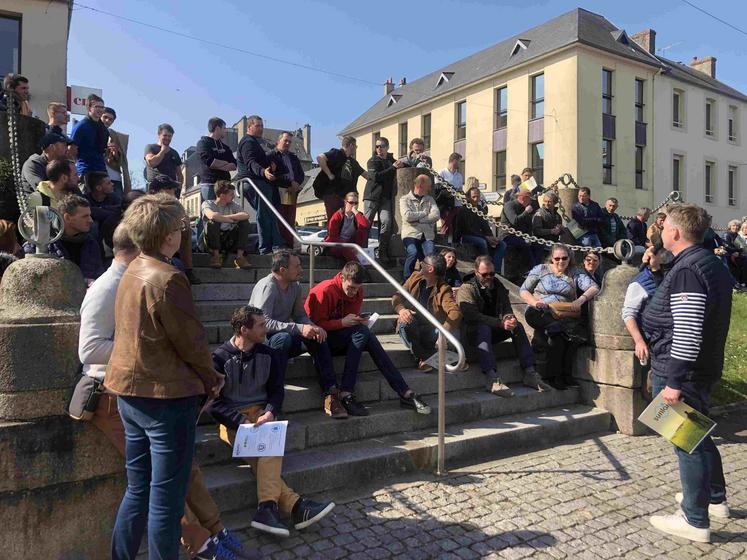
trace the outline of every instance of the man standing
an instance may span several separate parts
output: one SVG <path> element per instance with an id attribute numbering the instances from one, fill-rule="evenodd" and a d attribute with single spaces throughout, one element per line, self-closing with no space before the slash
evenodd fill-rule
<path id="1" fill-rule="evenodd" d="M 415 178 L 414 184 L 411 192 L 400 198 L 400 213 L 402 220 L 402 228 L 401 235 L 406 253 L 403 275 L 406 281 L 415 269 L 416 261 L 434 253 L 435 224 L 441 216 L 434 198 L 429 194 L 431 189 L 431 177 L 425 172 Z"/>
<path id="2" fill-rule="evenodd" d="M 626 228 L 627 234 L 627 238 L 633 242 L 635 246 L 642 247 L 647 247 L 647 221 L 650 215 L 651 210 L 645 207 L 642 207 L 637 210 L 635 217 L 629 221 Z"/>
<path id="3" fill-rule="evenodd" d="M 661 234 L 663 229 L 663 225 L 667 214 L 663 212 L 659 212 L 656 217 L 654 222 L 648 229 L 646 233 L 647 242 L 646 246 L 654 246 L 661 241 Z"/>
<path id="4" fill-rule="evenodd" d="M 711 392 L 721 377 L 724 363 L 724 351 L 731 313 L 733 280 L 727 269 L 712 252 L 700 247 L 711 220 L 705 210 L 693 204 L 678 204 L 669 208 L 662 230 L 663 247 L 674 255 L 670 270 L 656 290 L 641 317 L 642 330 L 649 343 L 654 396 L 661 392 L 665 403 L 672 405 L 681 400 L 707 416 Z M 675 447 L 683 492 L 675 497 L 682 510 L 674 515 L 657 515 L 650 518 L 651 524 L 661 531 L 698 542 L 710 542 L 709 517 L 730 517 L 726 499 L 726 487 L 721 457 L 711 437 L 707 436 L 690 454 Z"/>
<path id="5" fill-rule="evenodd" d="M 582 246 L 601 247 L 601 242 L 598 234 L 599 230 L 604 224 L 604 219 L 601 207 L 596 202 L 591 200 L 590 195 L 591 190 L 587 187 L 580 187 L 578 194 L 578 202 L 573 205 L 572 210 L 572 217 L 585 232 L 578 239 Z"/>
<path id="6" fill-rule="evenodd" d="M 513 174 L 511 177 L 511 187 L 507 188 L 504 193 L 503 198 L 504 204 L 508 203 L 515 195 L 519 190 L 522 180 L 519 175 Z"/>
<path id="7" fill-rule="evenodd" d="M 116 112 L 113 108 L 106 107 L 102 115 L 101 120 L 109 131 L 109 140 L 105 160 L 108 174 L 113 183 L 113 188 L 114 196 L 121 202 L 126 194 L 131 191 L 131 182 L 127 157 L 128 136 L 111 128 L 117 117 Z"/>
<path id="8" fill-rule="evenodd" d="M 532 234 L 537 237 L 554 242 L 558 242 L 562 231 L 562 220 L 555 206 L 557 202 L 557 195 L 551 191 L 547 191 L 542 198 L 542 205 L 538 211 L 532 216 Z"/>
<path id="9" fill-rule="evenodd" d="M 183 177 L 182 172 L 182 161 L 177 151 L 170 146 L 174 133 L 173 127 L 167 123 L 159 124 L 158 131 L 158 143 L 146 145 L 144 152 L 146 180 L 150 182 L 158 175 L 165 175 L 182 186 Z M 179 190 L 177 188 L 177 199 Z"/>
<path id="10" fill-rule="evenodd" d="M 336 211 L 343 207 L 344 196 L 349 192 L 357 190 L 358 177 L 369 178 L 367 171 L 362 168 L 355 158 L 357 148 L 356 139 L 350 135 L 342 138 L 341 149 L 334 148 L 316 157 L 322 171 L 315 179 L 313 185 L 315 196 L 324 202 L 328 222 Z"/>
<path id="11" fill-rule="evenodd" d="M 280 363 L 284 373 L 288 359 L 298 356 L 306 351 L 312 356 L 324 393 L 324 412 L 333 418 L 347 418 L 348 412 L 342 403 L 330 350 L 327 341 L 327 332 L 322 328 L 312 323 L 304 307 L 304 293 L 299 280 L 303 271 L 299 257 L 290 251 L 283 249 L 272 254 L 271 273 L 258 281 L 251 293 L 249 305 L 260 309 L 265 313 L 267 330 L 267 344 L 280 352 L 281 358 Z M 353 391 L 352 386 L 346 391 L 345 397 Z M 343 389 L 347 381 L 343 376 Z"/>
<path id="12" fill-rule="evenodd" d="M 48 123 L 46 129 L 48 133 L 53 133 L 61 135 L 67 139 L 66 131 L 66 127 L 69 121 L 69 117 L 67 112 L 67 108 L 64 103 L 56 102 L 50 102 L 47 107 Z"/>
<path id="13" fill-rule="evenodd" d="M 102 98 L 94 94 L 90 94 L 86 99 L 87 115 L 73 127 L 71 138 L 78 147 L 78 157 L 76 164 L 78 174 L 83 177 L 87 173 L 91 171 L 101 171 L 106 172 L 106 165 L 104 155 L 107 149 L 109 133 L 101 119 L 105 106 Z"/>
<path id="14" fill-rule="evenodd" d="M 245 249 L 248 243 L 249 233 L 249 215 L 234 201 L 236 193 L 233 184 L 226 180 L 219 180 L 213 186 L 217 198 L 213 200 L 205 200 L 202 204 L 201 211 L 204 224 L 204 240 L 208 250 L 212 253 L 210 264 L 211 268 L 221 268 L 223 261 L 222 252 L 229 253 L 235 251 L 237 256 L 234 262 L 235 268 L 246 269 L 250 268 L 250 264 L 245 255 Z"/>
<path id="15" fill-rule="evenodd" d="M 495 270 L 500 272 L 506 245 L 503 241 L 494 236 L 492 231 L 485 219 L 475 213 L 472 209 L 479 209 L 481 190 L 477 187 L 470 187 L 467 192 L 467 204 L 458 209 L 455 224 L 455 239 L 472 245 L 476 248 L 478 255 L 487 255 L 492 253 Z"/>
<path id="16" fill-rule="evenodd" d="M 296 217 L 296 207 L 297 197 L 304 179 L 304 172 L 299 159 L 291 150 L 293 134 L 288 131 L 284 131 L 279 135 L 275 150 L 270 154 L 277 166 L 277 180 L 280 202 L 278 209 L 285 220 L 291 227 L 295 227 Z M 279 227 L 281 235 L 290 249 L 294 246 L 294 235 L 284 227 Z"/>
<path id="17" fill-rule="evenodd" d="M 425 141 L 421 138 L 415 138 L 410 141 L 408 154 L 399 160 L 407 167 L 432 168 L 432 158 L 425 153 Z"/>
<path id="18" fill-rule="evenodd" d="M 532 247 L 527 241 L 517 235 L 507 234 L 503 240 L 506 246 L 506 256 L 504 268 L 504 275 L 517 284 L 521 284 L 521 278 L 529 268 L 538 264 L 542 250 L 541 246 Z M 505 204 L 502 212 L 500 222 L 523 233 L 531 234 L 533 217 L 535 210 L 530 190 L 523 185 L 510 201 Z"/>
<path id="19" fill-rule="evenodd" d="M 463 193 L 464 185 L 464 178 L 459 169 L 459 165 L 463 157 L 458 153 L 454 152 L 449 157 L 447 167 L 438 173 L 440 177 L 452 185 L 457 192 Z M 454 222 L 459 208 L 463 203 L 458 197 L 444 192 L 444 198 L 450 198 L 449 202 L 453 202 L 453 207 L 442 213 L 443 226 L 440 233 L 444 235 L 454 234 Z M 437 204 L 440 197 L 436 196 Z"/>
<path id="20" fill-rule="evenodd" d="M 262 118 L 256 115 L 251 115 L 247 120 L 247 134 L 240 142 L 238 146 L 238 170 L 237 179 L 251 179 L 264 196 L 272 203 L 276 202 L 278 194 L 277 187 L 276 165 L 265 151 L 260 141 L 263 135 L 264 127 Z M 244 188 L 244 195 L 256 210 L 259 239 L 259 254 L 269 254 L 279 248 L 284 246 L 284 241 L 280 233 L 277 218 L 264 201 L 257 195 L 252 187 L 247 184 Z"/>
<path id="21" fill-rule="evenodd" d="M 210 200 L 216 200 L 216 194 L 212 186 L 218 181 L 223 180 L 230 181 L 231 177 L 230 173 L 236 170 L 236 160 L 229 146 L 222 142 L 226 135 L 226 124 L 224 120 L 216 116 L 208 120 L 208 136 L 202 136 L 196 145 L 196 151 L 199 158 L 198 180 L 201 196 L 201 203 Z"/>
<path id="22" fill-rule="evenodd" d="M 18 114 L 25 116 L 33 116 L 28 102 L 29 96 L 29 82 L 27 78 L 19 74 L 9 73 L 4 78 L 1 91 L 0 89 L 0 110 L 6 111 L 8 103 L 13 103 Z M 11 94 L 11 99 L 9 100 L 6 95 L 6 90 L 10 90 Z"/>
<path id="23" fill-rule="evenodd" d="M 54 133 L 47 133 L 42 137 L 40 142 L 41 154 L 32 154 L 24 163 L 22 169 L 22 185 L 24 192 L 29 194 L 35 191 L 41 181 L 47 180 L 46 169 L 47 165 L 51 162 L 63 158 L 67 150 L 66 140 L 64 136 Z"/>
<path id="24" fill-rule="evenodd" d="M 495 280 L 496 271 L 490 258 L 486 256 L 480 256 L 475 260 L 474 274 L 465 276 L 464 281 L 458 292 L 457 301 L 464 320 L 462 339 L 466 345 L 476 348 L 481 368 L 487 379 L 487 390 L 493 394 L 503 397 L 512 397 L 515 393 L 500 379 L 495 357 L 493 353 L 493 344 L 511 338 L 515 350 L 524 374 L 523 385 L 542 391 L 549 391 L 553 389 L 541 379 L 535 368 L 534 356 L 526 334 L 513 312 L 508 291 L 501 282 Z"/>
<path id="25" fill-rule="evenodd" d="M 618 200 L 612 196 L 606 202 L 602 213 L 603 221 L 599 229 L 599 236 L 603 247 L 610 247 L 614 245 L 616 241 L 623 239 L 627 239 L 626 228 L 620 217 L 616 213 L 618 206 Z"/>
<path id="26" fill-rule="evenodd" d="M 368 177 L 364 192 L 364 214 L 370 225 L 378 213 L 379 218 L 379 262 L 385 266 L 390 265 L 389 248 L 392 232 L 394 205 L 394 198 L 396 194 L 396 170 L 404 166 L 400 161 L 395 161 L 392 155 L 388 152 L 389 142 L 387 138 L 379 137 L 375 144 L 375 154 L 368 160 L 367 167 Z"/>

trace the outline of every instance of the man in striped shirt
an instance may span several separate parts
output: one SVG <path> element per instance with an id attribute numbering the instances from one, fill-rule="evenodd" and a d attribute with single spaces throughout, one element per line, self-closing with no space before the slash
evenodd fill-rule
<path id="1" fill-rule="evenodd" d="M 729 327 L 733 281 L 727 269 L 711 252 L 700 246 L 711 219 L 704 209 L 692 204 L 678 204 L 669 208 L 663 225 L 662 238 L 663 246 L 674 255 L 670 270 L 654 294 L 642 315 L 642 328 L 650 347 L 651 366 L 653 374 L 653 395 L 661 392 L 665 403 L 672 405 L 681 400 L 707 415 L 711 391 L 721 377 L 724 361 L 724 349 Z M 729 517 L 721 456 L 710 437 L 706 437 L 690 455 L 676 447 L 683 492 L 674 496 L 682 509 L 674 515 L 658 515 L 651 518 L 652 525 L 661 531 L 699 542 L 710 542 L 709 516 Z"/>

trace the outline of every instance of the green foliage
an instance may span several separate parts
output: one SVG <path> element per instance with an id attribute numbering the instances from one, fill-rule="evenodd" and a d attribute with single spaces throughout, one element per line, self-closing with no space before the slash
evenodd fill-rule
<path id="1" fill-rule="evenodd" d="M 712 406 L 723 405 L 747 399 L 747 294 L 735 293 L 733 300 L 731 322 L 725 350 L 725 362 L 722 381 L 715 386 L 711 401 Z"/>

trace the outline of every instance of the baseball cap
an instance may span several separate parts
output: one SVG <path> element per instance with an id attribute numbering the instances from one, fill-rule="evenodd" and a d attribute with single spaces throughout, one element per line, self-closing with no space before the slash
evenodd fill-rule
<path id="1" fill-rule="evenodd" d="M 162 190 L 175 188 L 179 188 L 179 183 L 168 176 L 164 174 L 159 174 L 154 177 L 150 182 L 148 186 L 148 191 L 151 193 L 156 193 Z"/>
<path id="2" fill-rule="evenodd" d="M 40 146 L 42 150 L 43 150 L 56 143 L 61 143 L 66 144 L 67 142 L 66 138 L 56 133 L 47 133 L 41 138 L 40 142 Z"/>

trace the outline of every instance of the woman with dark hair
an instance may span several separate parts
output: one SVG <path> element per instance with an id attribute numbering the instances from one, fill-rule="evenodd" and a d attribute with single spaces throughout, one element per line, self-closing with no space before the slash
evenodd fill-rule
<path id="1" fill-rule="evenodd" d="M 451 286 L 453 292 L 456 293 L 456 291 L 462 283 L 462 276 L 457 267 L 457 259 L 455 251 L 452 249 L 443 249 L 439 254 L 444 257 L 446 264 L 446 271 L 444 275 L 444 281 Z"/>
<path id="2" fill-rule="evenodd" d="M 586 340 L 580 332 L 581 306 L 592 299 L 599 291 L 597 284 L 583 271 L 574 266 L 572 253 L 566 245 L 558 243 L 552 247 L 548 261 L 531 269 L 520 289 L 520 296 L 528 305 L 525 312 L 525 317 L 529 325 L 535 329 L 535 336 L 546 337 L 548 348 L 546 376 L 556 388 L 563 389 L 574 385 L 572 374 L 572 366 L 576 348 Z M 577 297 L 577 291 L 582 291 L 581 295 Z"/>

